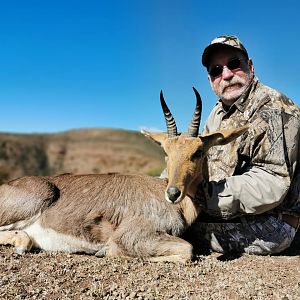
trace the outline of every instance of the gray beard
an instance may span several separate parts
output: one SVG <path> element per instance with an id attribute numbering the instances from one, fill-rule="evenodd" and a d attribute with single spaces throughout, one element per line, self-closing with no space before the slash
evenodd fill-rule
<path id="1" fill-rule="evenodd" d="M 214 89 L 212 85 L 213 90 L 218 97 L 220 97 L 221 100 L 232 101 L 233 101 L 239 98 L 247 89 L 253 78 L 253 74 L 249 73 L 246 78 L 234 77 L 229 81 L 221 81 L 221 82 L 217 89 Z M 237 94 L 235 94 L 234 98 L 230 95 L 229 94 L 228 96 L 226 92 L 223 92 L 225 88 L 235 84 L 240 84 L 241 86 Z M 230 94 L 232 93 L 227 93 Z"/>

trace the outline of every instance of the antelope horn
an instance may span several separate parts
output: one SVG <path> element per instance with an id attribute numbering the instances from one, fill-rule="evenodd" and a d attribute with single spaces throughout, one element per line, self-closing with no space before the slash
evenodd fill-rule
<path id="1" fill-rule="evenodd" d="M 168 135 L 169 138 L 174 137 L 177 135 L 177 127 L 175 121 L 165 101 L 163 96 L 163 92 L 161 90 L 160 95 L 160 97 L 161 105 L 164 115 L 167 127 L 167 131 Z"/>
<path id="2" fill-rule="evenodd" d="M 197 90 L 193 87 L 194 92 L 196 96 L 196 105 L 192 120 L 189 126 L 188 131 L 188 135 L 191 137 L 197 137 L 199 133 L 199 128 L 201 119 L 202 107 L 202 101 L 200 95 Z"/>

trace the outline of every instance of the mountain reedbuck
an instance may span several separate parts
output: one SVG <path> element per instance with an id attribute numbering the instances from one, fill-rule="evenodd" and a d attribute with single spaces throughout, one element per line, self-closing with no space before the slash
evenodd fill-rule
<path id="1" fill-rule="evenodd" d="M 177 261 L 184 262 L 192 258 L 192 245 L 179 237 L 196 218 L 200 211 L 193 199 L 197 186 L 202 179 L 203 158 L 210 147 L 229 142 L 241 135 L 247 128 L 243 128 L 216 132 L 205 136 L 198 136 L 202 105 L 199 93 L 194 89 L 197 101 L 195 112 L 187 133 L 178 134 L 174 119 L 167 106 L 161 93 L 161 103 L 167 125 L 167 133 L 158 133 L 142 132 L 162 146 L 168 158 L 167 162 L 168 180 L 143 175 L 101 174 L 79 175 L 64 174 L 56 176 L 32 176 L 16 179 L 0 186 L 0 244 L 13 244 L 17 253 L 29 252 L 32 247 L 50 251 L 56 251 L 73 253 L 78 252 L 93 254 L 100 257 L 107 256 L 122 256 L 139 257 L 154 261 Z"/>

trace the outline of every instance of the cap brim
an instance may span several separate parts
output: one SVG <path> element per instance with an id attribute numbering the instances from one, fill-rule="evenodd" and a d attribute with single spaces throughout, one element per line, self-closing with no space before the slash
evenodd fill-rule
<path id="1" fill-rule="evenodd" d="M 248 56 L 247 52 L 244 51 L 239 48 L 235 47 L 235 46 L 222 43 L 215 43 L 210 45 L 205 48 L 202 57 L 202 65 L 208 68 L 209 58 L 214 51 L 219 48 L 232 48 L 237 50 L 241 52 L 246 55 L 247 58 Z"/>

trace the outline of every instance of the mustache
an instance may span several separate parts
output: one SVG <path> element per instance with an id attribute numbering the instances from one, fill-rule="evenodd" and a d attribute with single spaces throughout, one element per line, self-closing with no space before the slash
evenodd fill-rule
<path id="1" fill-rule="evenodd" d="M 230 86 L 238 84 L 243 85 L 245 84 L 247 80 L 244 78 L 237 77 L 233 77 L 230 81 L 222 81 L 221 80 L 220 85 L 219 87 L 221 92 L 224 92 L 225 89 Z"/>

